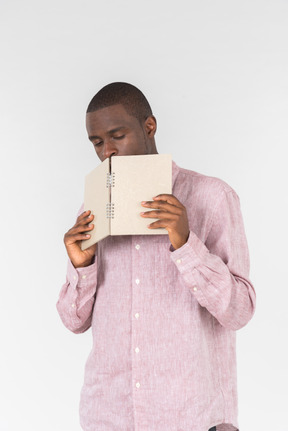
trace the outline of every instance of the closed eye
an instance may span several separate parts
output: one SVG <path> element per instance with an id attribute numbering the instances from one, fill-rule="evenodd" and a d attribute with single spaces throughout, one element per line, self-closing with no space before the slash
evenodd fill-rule
<path id="1" fill-rule="evenodd" d="M 126 135 L 123 135 L 119 136 L 114 136 L 113 139 L 118 140 L 120 140 L 124 138 L 125 136 Z"/>
<path id="2" fill-rule="evenodd" d="M 93 142 L 94 147 L 97 147 L 102 145 L 103 141 L 98 141 L 100 142 Z"/>

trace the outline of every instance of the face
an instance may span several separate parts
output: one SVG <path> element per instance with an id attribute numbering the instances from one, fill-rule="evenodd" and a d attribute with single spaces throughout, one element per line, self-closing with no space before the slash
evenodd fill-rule
<path id="1" fill-rule="evenodd" d="M 130 155 L 153 154 L 157 153 L 154 137 L 156 130 L 156 121 L 153 116 L 149 117 L 141 126 L 137 118 L 133 117 L 128 114 L 123 106 L 119 104 L 104 108 L 91 113 L 87 113 L 86 118 L 86 126 L 89 138 L 92 143 L 99 158 L 102 161 L 109 157 L 116 155 L 121 156 Z"/>

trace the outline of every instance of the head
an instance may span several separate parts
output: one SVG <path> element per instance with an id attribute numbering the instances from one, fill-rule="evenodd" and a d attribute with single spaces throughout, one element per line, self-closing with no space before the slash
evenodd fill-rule
<path id="1" fill-rule="evenodd" d="M 115 82 L 103 87 L 92 99 L 88 106 L 86 116 L 86 126 L 89 139 L 93 144 L 96 152 L 101 161 L 109 157 L 116 155 L 120 156 L 125 155 L 156 154 L 157 152 L 155 141 L 155 136 L 157 125 L 150 106 L 147 100 L 141 91 L 131 84 L 119 82 Z"/>

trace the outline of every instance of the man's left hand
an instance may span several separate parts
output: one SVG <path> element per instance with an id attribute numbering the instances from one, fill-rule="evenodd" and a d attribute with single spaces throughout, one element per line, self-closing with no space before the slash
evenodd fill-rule
<path id="1" fill-rule="evenodd" d="M 189 236 L 189 228 L 187 215 L 185 206 L 174 196 L 170 194 L 161 194 L 153 198 L 153 201 L 140 202 L 143 207 L 154 209 L 140 214 L 145 218 L 154 218 L 159 219 L 147 226 L 151 229 L 164 228 L 168 231 L 170 241 L 175 250 L 184 245 L 187 241 Z"/>

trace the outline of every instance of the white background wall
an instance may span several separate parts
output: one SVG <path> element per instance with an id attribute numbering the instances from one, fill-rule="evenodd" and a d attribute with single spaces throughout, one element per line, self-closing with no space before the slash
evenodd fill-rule
<path id="1" fill-rule="evenodd" d="M 258 296 L 258 308 L 255 316 L 248 326 L 238 332 L 238 366 L 240 423 L 242 431 L 288 431 L 287 402 L 288 371 L 287 334 L 288 325 L 287 312 L 287 182 L 288 58 L 288 2 L 277 0 L 195 0 L 161 1 L 111 0 L 101 1 L 51 0 L 46 2 L 33 0 L 9 0 L 0 4 L 1 82 L 0 114 L 1 118 L 1 279 L 0 431 L 78 431 L 78 405 L 85 361 L 91 347 L 91 331 L 79 336 L 70 333 L 60 322 L 55 306 L 61 286 L 65 280 L 66 256 L 62 240 L 64 232 L 74 224 L 75 215 L 82 201 L 84 175 L 99 164 L 84 128 L 85 110 L 92 96 L 106 83 L 122 80 L 135 84 L 145 93 L 158 119 L 158 152 L 170 153 L 180 166 L 222 178 L 232 186 L 240 196 L 251 256 L 251 274 Z"/>

